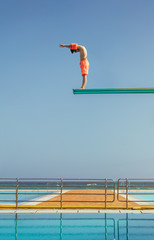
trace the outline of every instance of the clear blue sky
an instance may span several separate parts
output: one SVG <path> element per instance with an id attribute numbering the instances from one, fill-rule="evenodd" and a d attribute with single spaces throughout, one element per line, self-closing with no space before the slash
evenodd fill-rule
<path id="1" fill-rule="evenodd" d="M 79 54 L 71 54 L 69 50 L 59 48 L 60 43 L 68 44 L 74 42 L 83 45 L 87 48 L 90 65 L 87 88 L 126 87 L 154 87 L 154 0 L 147 0 L 115 0 L 80 0 L 76 1 L 68 0 L 63 1 L 57 0 L 6 0 L 0 2 L 0 164 L 0 177 L 26 177 L 111 178 L 117 179 L 121 177 L 153 177 L 154 161 L 154 95 L 72 95 L 72 89 L 81 87 L 81 76 L 79 62 Z"/>

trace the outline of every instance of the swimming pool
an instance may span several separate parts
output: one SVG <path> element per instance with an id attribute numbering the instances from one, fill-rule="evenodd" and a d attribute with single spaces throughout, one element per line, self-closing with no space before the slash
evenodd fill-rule
<path id="1" fill-rule="evenodd" d="M 33 205 L 39 203 L 39 201 L 42 201 L 50 199 L 56 195 L 59 194 L 59 191 L 45 190 L 46 191 L 40 190 L 22 190 L 18 191 L 18 201 L 20 206 L 20 204 L 24 204 L 29 203 L 30 205 L 33 201 Z M 15 204 L 16 202 L 16 191 L 14 190 L 0 190 L 0 204 Z"/>
<path id="2" fill-rule="evenodd" d="M 63 215 L 61 219 L 59 215 L 17 215 L 17 219 L 15 215 L 0 215 L 0 238 L 3 240 L 50 240 L 48 239 L 57 240 L 121 240 L 154 240 L 154 215 L 133 215 L 125 214 L 113 215 L 109 214 L 107 215 Z"/>
<path id="3" fill-rule="evenodd" d="M 151 205 L 153 203 L 154 204 L 154 195 L 152 194 L 152 195 L 136 195 L 136 198 L 141 201 L 147 201 L 147 202 L 150 202 Z M 150 201 L 151 201 L 151 202 Z"/>
<path id="4" fill-rule="evenodd" d="M 136 204 L 145 205 L 154 205 L 154 191 L 146 190 L 147 191 L 137 190 L 137 191 L 135 190 L 133 191 L 129 191 L 128 194 L 128 200 L 134 202 L 138 203 Z M 126 193 L 127 192 L 123 193 L 125 194 L 121 193 L 121 196 L 125 198 L 125 199 L 127 198 Z"/>

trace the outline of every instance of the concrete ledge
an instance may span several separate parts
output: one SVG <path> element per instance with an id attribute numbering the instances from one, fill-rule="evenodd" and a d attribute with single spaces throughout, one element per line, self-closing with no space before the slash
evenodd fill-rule
<path id="1" fill-rule="evenodd" d="M 154 210 L 0 210 L 0 214 L 128 214 L 154 214 Z"/>

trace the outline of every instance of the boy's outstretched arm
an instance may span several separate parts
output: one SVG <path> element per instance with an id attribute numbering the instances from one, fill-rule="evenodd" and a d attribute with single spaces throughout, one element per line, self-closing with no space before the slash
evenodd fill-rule
<path id="1" fill-rule="evenodd" d="M 70 45 L 59 44 L 61 45 L 58 46 L 63 47 L 71 48 L 70 47 Z"/>

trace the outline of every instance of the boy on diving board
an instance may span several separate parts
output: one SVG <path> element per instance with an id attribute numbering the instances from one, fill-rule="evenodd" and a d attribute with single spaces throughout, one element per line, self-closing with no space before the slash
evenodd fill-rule
<path id="1" fill-rule="evenodd" d="M 61 47 L 65 47 L 69 48 L 72 54 L 75 52 L 80 52 L 80 61 L 81 75 L 83 76 L 83 80 L 82 84 L 81 89 L 85 89 L 87 81 L 87 77 L 89 68 L 89 63 L 87 59 L 87 51 L 85 47 L 77 44 L 75 43 L 71 43 L 70 45 L 66 45 L 62 44 L 58 45 Z"/>

